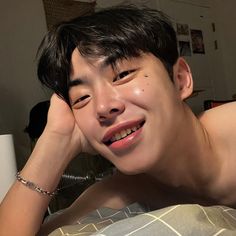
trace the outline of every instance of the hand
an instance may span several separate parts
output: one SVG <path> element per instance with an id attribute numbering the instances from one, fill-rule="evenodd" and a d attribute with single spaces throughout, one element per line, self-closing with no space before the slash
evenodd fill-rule
<path id="1" fill-rule="evenodd" d="M 57 94 L 53 94 L 52 98 L 51 96 L 50 107 L 48 113 L 48 117 L 47 124 L 45 128 L 44 133 L 51 134 L 55 135 L 61 139 L 65 139 L 70 140 L 68 147 L 70 150 L 71 154 L 73 157 L 79 153 L 84 152 L 90 153 L 94 153 L 93 149 L 92 148 L 83 134 L 77 124 L 74 118 L 72 111 L 67 103 L 56 95 Z"/>
<path id="2" fill-rule="evenodd" d="M 71 136 L 74 130 L 77 128 L 73 114 L 68 104 L 63 100 L 55 94 L 53 94 L 50 101 L 50 105 L 48 113 L 46 129 L 51 132 L 59 135 L 66 136 Z"/>

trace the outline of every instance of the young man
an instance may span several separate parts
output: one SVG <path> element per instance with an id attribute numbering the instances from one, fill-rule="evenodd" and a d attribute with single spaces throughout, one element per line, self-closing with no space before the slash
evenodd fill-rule
<path id="1" fill-rule="evenodd" d="M 41 234 L 45 234 L 62 225 L 69 224 L 90 211 L 103 206 L 119 209 L 133 202 L 148 203 L 153 209 L 179 203 L 197 203 L 206 205 L 217 204 L 225 204 L 232 207 L 236 206 L 236 160 L 236 122 L 236 104 L 232 103 L 207 111 L 197 118 L 183 101 L 191 95 L 193 87 L 191 71 L 184 59 L 178 56 L 176 37 L 174 30 L 164 15 L 157 11 L 145 9 L 140 10 L 130 7 L 121 7 L 98 12 L 91 16 L 83 17 L 60 24 L 47 34 L 41 46 L 38 73 L 40 80 L 58 94 L 52 96 L 46 127 L 29 160 L 3 202 L 0 211 L 0 234 L 15 235 L 34 235 L 39 231 L 45 210 L 65 168 L 75 155 L 81 152 L 98 152 L 114 164 L 119 169 L 115 175 L 96 184 L 83 193 L 74 204 L 61 215 L 42 227 Z M 38 185 L 40 188 L 39 192 L 35 191 Z M 32 181 L 36 186 L 32 187 Z"/>

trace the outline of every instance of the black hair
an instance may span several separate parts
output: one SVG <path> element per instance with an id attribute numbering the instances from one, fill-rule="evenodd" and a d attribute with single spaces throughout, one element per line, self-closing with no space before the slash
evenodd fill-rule
<path id="1" fill-rule="evenodd" d="M 146 8 L 141 9 L 131 6 L 120 6 L 102 10 L 91 15 L 79 17 L 67 22 L 63 22 L 53 27 L 44 38 L 39 48 L 38 75 L 39 79 L 42 83 L 50 88 L 66 101 L 69 103 L 68 87 L 68 83 L 70 79 L 71 63 L 71 54 L 77 47 L 82 56 L 89 58 L 94 58 L 105 57 L 105 63 L 114 66 L 117 60 L 127 58 L 139 56 L 142 53 L 151 53 L 161 60 L 172 79 L 173 73 L 173 66 L 177 60 L 178 55 L 176 35 L 171 23 L 167 17 L 162 12 Z"/>

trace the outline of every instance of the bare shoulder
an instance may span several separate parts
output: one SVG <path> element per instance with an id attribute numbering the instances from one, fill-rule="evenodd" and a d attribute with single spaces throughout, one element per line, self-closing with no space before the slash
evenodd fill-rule
<path id="1" fill-rule="evenodd" d="M 211 109 L 206 111 L 201 114 L 200 113 L 199 119 L 200 121 L 206 129 L 207 130 L 212 134 L 218 136 L 220 139 L 220 137 L 228 139 L 236 138 L 236 102 L 231 102 Z"/>
<path id="2" fill-rule="evenodd" d="M 236 180 L 235 182 L 236 176 L 236 121 L 236 102 L 232 102 L 217 107 L 209 110 L 203 113 L 199 117 L 199 119 L 206 131 L 207 131 L 210 138 L 214 143 L 214 147 L 219 158 L 221 158 L 222 168 L 221 173 L 221 177 L 218 182 L 218 187 L 223 195 L 222 199 L 222 203 L 228 205 L 235 206 L 236 202 Z"/>
<path id="3" fill-rule="evenodd" d="M 199 117 L 200 120 L 206 118 L 204 117 L 211 118 L 212 118 L 212 116 L 222 117 L 226 116 L 227 117 L 230 115 L 236 116 L 236 101 L 232 102 L 230 102 L 223 105 L 218 106 L 216 107 L 203 112 L 203 113 L 200 114 Z"/>

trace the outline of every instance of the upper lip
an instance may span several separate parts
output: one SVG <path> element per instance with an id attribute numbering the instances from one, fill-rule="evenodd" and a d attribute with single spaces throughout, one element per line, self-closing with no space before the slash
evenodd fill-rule
<path id="1" fill-rule="evenodd" d="M 121 132 L 119 131 L 125 130 L 129 128 L 131 128 L 140 124 L 144 122 L 144 120 L 138 119 L 140 120 L 136 120 L 124 122 L 117 125 L 109 129 L 105 134 L 102 140 L 103 143 L 105 143 L 109 141 L 115 134 Z"/>

